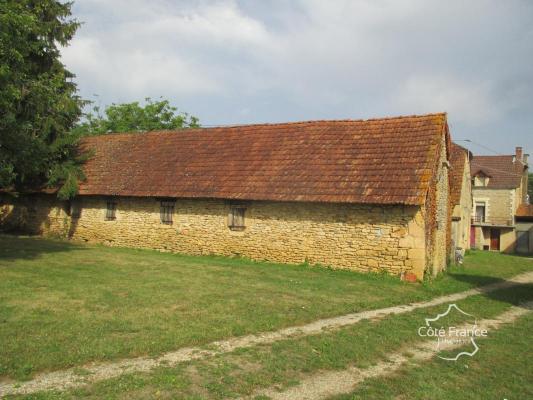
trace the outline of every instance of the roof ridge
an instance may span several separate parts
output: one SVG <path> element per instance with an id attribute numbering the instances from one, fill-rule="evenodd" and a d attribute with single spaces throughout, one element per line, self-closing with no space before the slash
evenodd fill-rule
<path id="1" fill-rule="evenodd" d="M 266 126 L 291 125 L 308 124 L 316 123 L 355 122 L 383 121 L 400 119 L 415 118 L 422 118 L 440 116 L 446 116 L 447 112 L 442 112 L 438 113 L 417 114 L 393 116 L 381 117 L 353 119 L 348 118 L 344 119 L 328 119 L 308 120 L 298 121 L 276 122 L 253 123 L 245 124 L 212 125 L 205 128 L 201 127 L 191 129 L 215 129 L 220 128 L 243 127 Z"/>
<path id="2" fill-rule="evenodd" d="M 503 154 L 499 155 L 475 155 L 472 157 L 477 158 L 482 158 L 480 157 L 486 158 L 490 158 L 507 157 L 515 157 L 515 155 L 513 154 Z"/>
<path id="3" fill-rule="evenodd" d="M 217 125 L 194 128 L 171 129 L 165 130 L 164 129 L 147 131 L 110 132 L 101 135 L 87 136 L 87 138 L 110 135 L 117 136 L 122 135 L 120 136 L 139 134 L 161 134 L 175 132 L 183 130 L 192 131 L 203 131 L 227 128 L 257 128 L 255 127 L 272 128 L 281 126 L 300 125 L 306 125 L 320 123 L 349 123 L 364 122 L 387 121 L 407 119 L 427 118 L 434 117 L 446 117 L 448 113 L 444 112 L 438 113 L 418 114 L 382 117 L 378 117 L 366 119 L 331 119 L 311 120 L 299 121 L 277 122 L 242 124 Z"/>

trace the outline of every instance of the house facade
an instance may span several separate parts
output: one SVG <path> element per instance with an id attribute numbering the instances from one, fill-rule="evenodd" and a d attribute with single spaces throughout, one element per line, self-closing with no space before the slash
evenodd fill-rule
<path id="1" fill-rule="evenodd" d="M 517 147 L 514 155 L 490 156 L 474 156 L 471 165 L 473 200 L 471 235 L 471 247 L 479 249 L 507 252 L 514 252 L 516 244 L 516 221 L 515 216 L 519 207 L 526 202 L 528 179 L 527 181 L 528 169 L 527 160 L 528 154 L 524 155 L 521 147 Z"/>
<path id="2" fill-rule="evenodd" d="M 84 167 L 87 178 L 81 185 L 78 197 L 68 202 L 59 201 L 54 194 L 44 193 L 24 194 L 15 198 L 6 194 L 1 196 L 0 222 L 4 229 L 16 227 L 36 234 L 59 235 L 82 241 L 103 243 L 107 245 L 146 248 L 190 254 L 217 254 L 286 263 L 308 263 L 364 271 L 382 271 L 422 279 L 424 275 L 435 274 L 445 268 L 449 251 L 450 223 L 449 172 L 450 142 L 445 113 L 429 115 L 368 120 L 322 121 L 194 129 L 172 132 L 152 132 L 141 134 L 112 134 L 84 139 L 80 149 L 93 154 Z"/>
<path id="3" fill-rule="evenodd" d="M 450 161 L 451 166 L 450 177 L 450 200 L 452 209 L 451 224 L 451 248 L 456 249 L 465 250 L 470 248 L 470 229 L 472 209 L 472 197 L 470 167 L 470 161 L 473 155 L 468 150 L 452 142 Z"/>

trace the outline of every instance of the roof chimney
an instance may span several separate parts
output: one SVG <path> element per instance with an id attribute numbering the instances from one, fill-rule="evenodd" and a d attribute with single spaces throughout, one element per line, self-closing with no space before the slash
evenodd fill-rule
<path id="1" fill-rule="evenodd" d="M 516 147 L 515 156 L 516 154 L 516 159 L 519 161 L 523 161 L 522 156 L 522 149 L 523 151 L 522 147 Z"/>

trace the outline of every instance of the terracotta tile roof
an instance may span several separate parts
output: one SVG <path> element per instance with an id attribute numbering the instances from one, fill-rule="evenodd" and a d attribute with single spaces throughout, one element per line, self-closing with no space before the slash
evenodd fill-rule
<path id="1" fill-rule="evenodd" d="M 533 205 L 531 204 L 523 204 L 518 207 L 518 208 L 516 212 L 516 216 L 518 220 L 522 219 L 523 220 L 533 220 Z"/>
<path id="2" fill-rule="evenodd" d="M 455 206 L 460 204 L 463 179 L 465 164 L 469 151 L 455 143 L 451 143 L 450 158 L 451 169 L 450 170 L 450 198 L 451 204 Z"/>
<path id="3" fill-rule="evenodd" d="M 483 174 L 489 177 L 487 188 L 492 189 L 510 189 L 520 187 L 523 172 L 526 167 L 521 161 L 515 160 L 515 156 L 511 155 L 499 155 L 495 156 L 473 156 L 471 163 L 471 172 L 472 178 L 478 174 Z"/>
<path id="4" fill-rule="evenodd" d="M 427 115 L 365 120 L 320 121 L 193 129 L 130 134 L 112 134 L 87 138 L 82 143 L 82 148 L 95 150 L 95 154 L 85 165 L 87 180 L 80 187 L 80 195 L 108 195 L 230 199 L 395 204 L 423 204 L 438 157 L 437 152 L 442 135 L 448 136 L 446 114 Z"/>

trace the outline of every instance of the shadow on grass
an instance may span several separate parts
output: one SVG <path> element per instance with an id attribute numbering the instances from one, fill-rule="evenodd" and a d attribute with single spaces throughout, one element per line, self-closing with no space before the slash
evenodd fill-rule
<path id="1" fill-rule="evenodd" d="M 490 299 L 511 304 L 517 306 L 523 305 L 523 303 L 533 301 L 533 283 L 515 283 L 513 286 L 491 291 L 481 291 L 481 295 Z M 452 278 L 462 282 L 468 283 L 473 288 L 506 282 L 507 279 L 490 276 L 478 275 L 456 274 L 450 274 Z"/>
<path id="2" fill-rule="evenodd" d="M 451 272 L 448 276 L 453 279 L 461 282 L 466 283 L 471 287 L 478 287 L 505 281 L 507 279 L 498 277 L 483 275 L 463 274 L 455 272 Z"/>
<path id="3" fill-rule="evenodd" d="M 45 239 L 37 237 L 13 235 L 1 233 L 0 236 L 0 261 L 13 261 L 21 259 L 33 259 L 37 258 L 43 254 L 56 253 L 62 253 L 76 250 L 86 250 L 84 246 L 68 242 L 64 240 Z"/>

